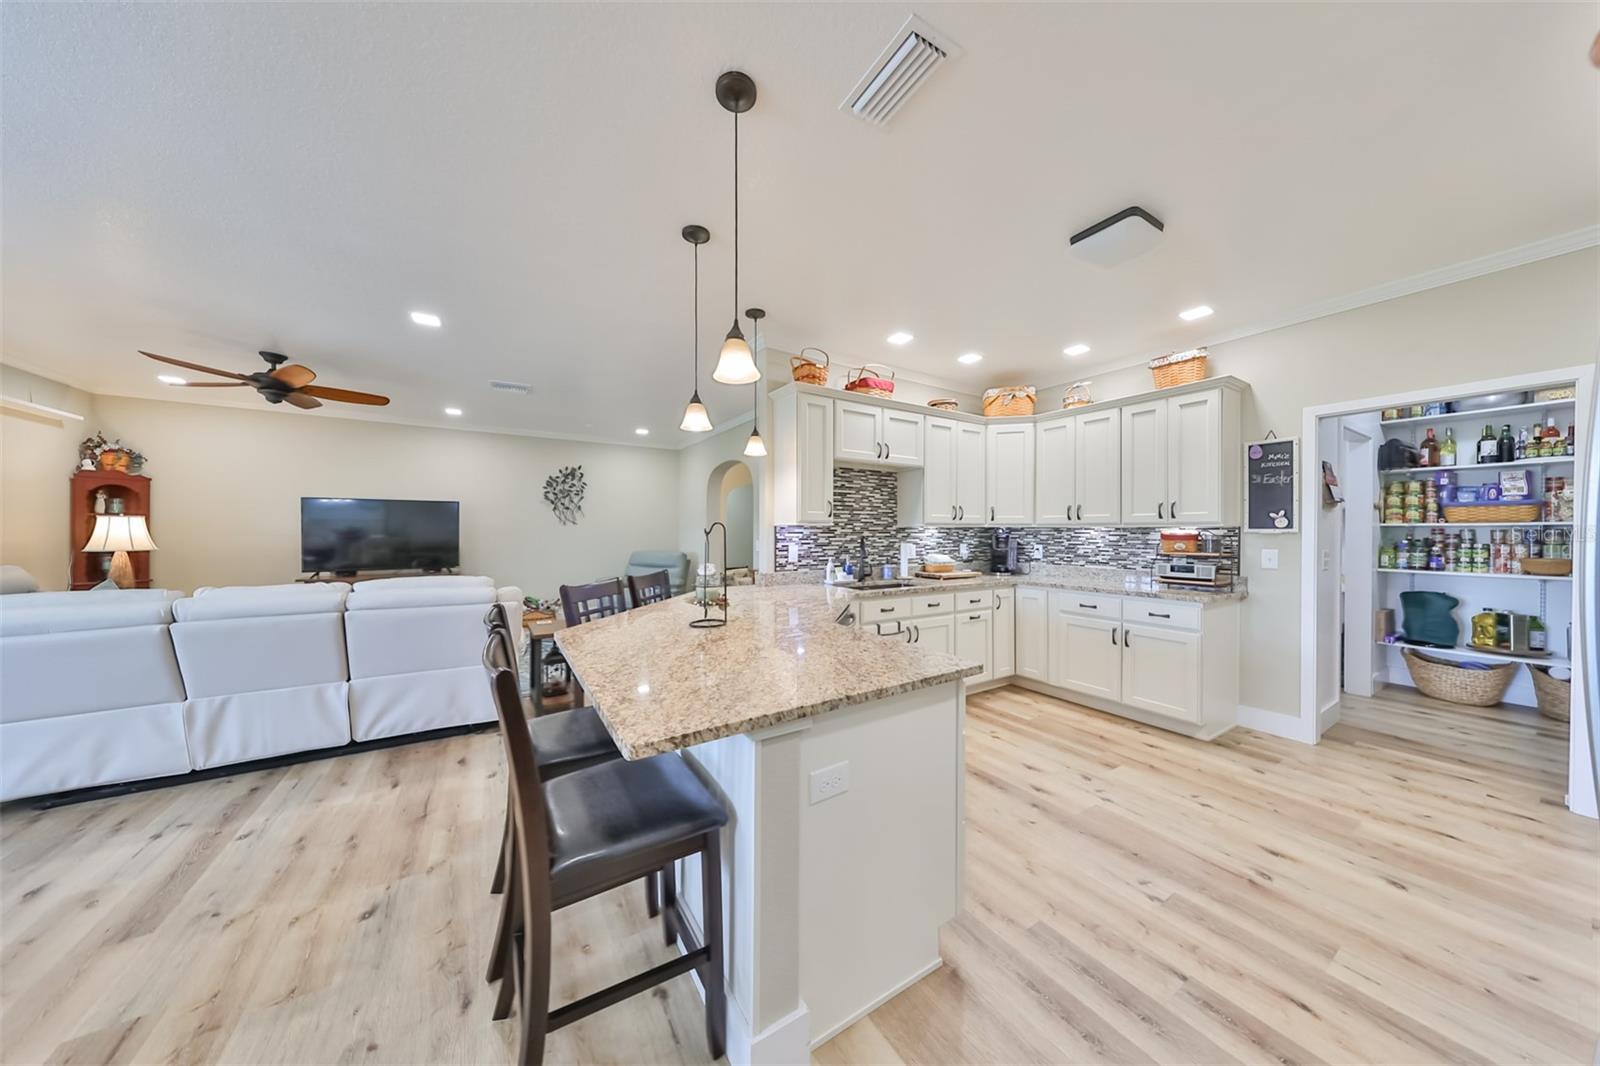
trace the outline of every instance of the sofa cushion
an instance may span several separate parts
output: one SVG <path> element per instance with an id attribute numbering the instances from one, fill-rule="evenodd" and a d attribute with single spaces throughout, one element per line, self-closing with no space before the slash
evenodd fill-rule
<path id="1" fill-rule="evenodd" d="M 190 699 L 344 681 L 349 679 L 341 614 L 331 612 L 314 614 L 270 615 L 197 621 L 176 621 L 171 627 L 171 638 Z"/>
<path id="2" fill-rule="evenodd" d="M 350 611 L 343 616 L 352 679 L 475 666 L 481 671 L 481 659 L 486 636 L 483 620 L 489 600 L 471 604 L 427 607 L 403 607 L 384 610 Z"/>
<path id="3" fill-rule="evenodd" d="M 0 595 L 29 594 L 38 592 L 38 582 L 28 571 L 21 567 L 7 564 L 0 566 Z"/>
<path id="4" fill-rule="evenodd" d="M 132 706 L 71 716 L 0 723 L 0 801 L 128 781 L 184 774 L 191 770 L 183 726 L 181 702 L 145 706 Z"/>
<path id="5" fill-rule="evenodd" d="M 12 722 L 73 715 L 109 709 L 182 702 L 185 695 L 167 625 L 146 625 L 59 633 L 8 635 L 0 642 L 0 721 Z"/>
<path id="6" fill-rule="evenodd" d="M 352 594 L 347 603 L 347 610 L 353 612 L 418 607 L 444 607 L 468 604 L 489 605 L 495 601 L 495 590 L 492 585 L 479 586 L 458 586 L 391 588 L 376 590 L 359 589 Z"/>
<path id="7" fill-rule="evenodd" d="M 421 575 L 370 580 L 357 583 L 361 591 L 377 591 L 401 588 L 440 587 L 494 587 L 493 579 L 486 576 L 439 574 L 441 575 Z"/>
<path id="8" fill-rule="evenodd" d="M 147 600 L 129 603 L 97 598 L 96 602 L 81 605 L 35 608 L 19 610 L 0 609 L 0 636 L 8 637 L 35 634 L 63 633 L 105 629 L 118 629 L 171 623 L 173 615 L 170 602 Z"/>
<path id="9" fill-rule="evenodd" d="M 346 593 L 342 588 L 290 589 L 270 587 L 262 590 L 240 588 L 209 590 L 208 594 L 179 600 L 174 606 L 174 616 L 178 622 L 193 622 L 240 618 L 254 618 L 289 615 L 337 614 L 345 609 Z"/>

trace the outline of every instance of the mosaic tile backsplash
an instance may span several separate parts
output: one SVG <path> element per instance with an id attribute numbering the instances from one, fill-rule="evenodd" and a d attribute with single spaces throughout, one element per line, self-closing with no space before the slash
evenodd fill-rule
<path id="1" fill-rule="evenodd" d="M 894 472 L 845 467 L 835 469 L 833 502 L 834 526 L 780 526 L 775 529 L 777 571 L 821 571 L 830 557 L 858 559 L 863 536 L 870 565 L 898 564 L 900 542 L 914 543 L 918 557 L 931 550 L 967 560 L 970 568 L 987 572 L 993 568 L 990 545 L 995 527 L 904 527 L 896 525 L 898 475 Z M 1140 568 L 1152 565 L 1159 541 L 1159 530 L 1104 527 L 1023 527 L 1012 531 L 1023 547 L 1022 556 L 1029 559 L 1032 545 L 1043 545 L 1045 564 Z M 1217 561 L 1226 569 L 1238 573 L 1239 529 L 1219 528 L 1226 557 Z M 797 546 L 797 562 L 789 562 L 789 545 Z"/>

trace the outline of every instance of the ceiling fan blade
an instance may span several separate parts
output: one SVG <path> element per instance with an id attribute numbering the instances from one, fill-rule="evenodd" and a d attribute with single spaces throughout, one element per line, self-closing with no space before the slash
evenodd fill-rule
<path id="1" fill-rule="evenodd" d="M 299 391 L 295 391 L 287 394 L 285 398 L 288 403 L 303 409 L 314 409 L 323 405 L 317 400 Z"/>
<path id="2" fill-rule="evenodd" d="M 386 405 L 390 402 L 388 397 L 359 391 L 311 385 L 296 391 L 303 394 L 340 402 L 379 406 Z"/>
<path id="3" fill-rule="evenodd" d="M 234 387 L 244 387 L 250 383 L 242 381 L 229 381 L 227 382 L 185 382 L 182 387 L 192 388 L 196 387 L 209 388 Z"/>
<path id="4" fill-rule="evenodd" d="M 210 367 L 199 364 L 140 350 L 140 354 L 152 359 L 172 365 L 208 373 L 241 381 L 247 381 L 248 377 L 242 374 Z"/>
<path id="5" fill-rule="evenodd" d="M 309 384 L 316 379 L 316 374 L 307 367 L 297 364 L 283 365 L 271 371 L 270 376 L 293 388 L 297 389 Z"/>

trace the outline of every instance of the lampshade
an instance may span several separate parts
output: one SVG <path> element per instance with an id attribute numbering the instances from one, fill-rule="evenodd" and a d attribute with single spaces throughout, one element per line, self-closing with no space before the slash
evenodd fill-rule
<path id="1" fill-rule="evenodd" d="M 736 323 L 729 332 L 720 351 L 717 365 L 713 373 L 713 379 L 721 383 L 737 385 L 750 384 L 759 380 L 761 375 L 753 359 L 750 347 Z"/>
<path id="2" fill-rule="evenodd" d="M 687 406 L 680 426 L 680 430 L 691 432 L 707 432 L 713 429 L 707 410 L 701 401 L 696 391 Z"/>
<path id="3" fill-rule="evenodd" d="M 753 429 L 746 443 L 743 454 L 752 457 L 762 457 L 768 454 L 764 441 L 759 432 Z"/>
<path id="4" fill-rule="evenodd" d="M 145 515 L 110 515 L 102 514 L 96 516 L 95 526 L 82 552 L 146 551 L 158 550 L 149 533 Z"/>

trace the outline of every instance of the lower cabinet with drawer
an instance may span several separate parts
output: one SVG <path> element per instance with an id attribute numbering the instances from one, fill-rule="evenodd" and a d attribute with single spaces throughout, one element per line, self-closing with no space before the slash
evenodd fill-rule
<path id="1" fill-rule="evenodd" d="M 1238 696 L 1238 603 L 1231 601 L 1205 604 L 1022 587 L 1017 590 L 1018 604 L 1043 597 L 1048 604 L 1043 642 L 1030 628 L 1039 626 L 1038 612 L 1017 611 L 1018 683 L 1086 705 L 1206 739 L 1222 734 L 1236 722 Z M 1041 644 L 1047 649 L 1045 675 L 1042 679 L 1023 672 L 1024 650 Z"/>
<path id="2" fill-rule="evenodd" d="M 983 665 L 983 672 L 966 679 L 968 687 L 986 685 L 1013 672 L 1014 649 L 1012 642 L 1011 614 L 1007 612 L 1003 635 L 1007 646 L 997 650 L 994 618 L 999 592 L 984 590 L 947 591 L 936 589 L 900 596 L 863 599 L 856 613 L 861 626 L 889 639 L 898 639 Z M 1003 674 L 997 672 L 995 666 L 998 657 L 1006 666 Z M 1004 589 L 1008 602 L 1012 590 Z"/>

